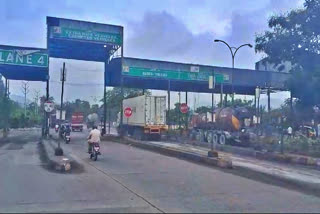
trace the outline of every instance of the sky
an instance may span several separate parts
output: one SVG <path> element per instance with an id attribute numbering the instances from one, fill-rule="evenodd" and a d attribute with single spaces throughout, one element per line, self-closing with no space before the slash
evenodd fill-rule
<path id="1" fill-rule="evenodd" d="M 231 67 L 231 56 L 227 47 L 220 43 L 213 43 L 214 38 L 224 40 L 235 47 L 245 43 L 254 44 L 255 35 L 260 34 L 268 29 L 267 22 L 270 16 L 303 7 L 303 0 L 223 0 L 164 0 L 160 1 L 152 0 L 60 0 L 51 1 L 31 0 L 0 0 L 0 21 L 2 29 L 0 36 L 0 44 L 33 47 L 46 48 L 46 16 L 50 16 L 82 20 L 110 24 L 120 25 L 124 27 L 124 56 L 151 59 Z M 65 90 L 65 100 L 71 101 L 77 98 L 88 100 L 93 103 L 102 98 L 103 92 L 103 73 L 104 67 L 102 63 L 60 59 L 50 59 L 50 92 L 57 102 L 60 102 L 61 85 L 59 81 L 60 70 L 64 61 L 68 72 Z M 254 49 L 245 47 L 238 51 L 235 61 L 235 67 L 242 68 L 254 69 L 256 61 L 260 60 L 264 55 L 255 53 Z M 191 94 L 191 106 L 196 99 L 196 105 L 210 105 L 212 96 L 203 94 L 197 95 Z M 45 83 L 30 82 L 30 91 L 27 98 L 32 100 L 37 89 L 41 94 L 45 94 Z M 272 94 L 272 107 L 279 106 L 288 95 L 288 93 Z M 21 81 L 10 81 L 10 90 L 12 94 L 21 95 Z M 173 93 L 171 104 L 178 100 L 177 93 Z M 262 104 L 266 103 L 266 97 L 262 96 Z M 162 94 L 166 92 L 153 91 L 154 94 Z M 253 99 L 248 96 L 246 99 Z"/>

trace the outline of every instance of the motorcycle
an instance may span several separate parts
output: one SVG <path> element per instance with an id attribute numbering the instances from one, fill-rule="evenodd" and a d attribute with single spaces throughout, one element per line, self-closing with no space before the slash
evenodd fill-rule
<path id="1" fill-rule="evenodd" d="M 59 129 L 60 128 L 55 127 L 55 132 L 58 133 Z"/>
<path id="2" fill-rule="evenodd" d="M 65 139 L 65 143 L 68 144 L 71 140 L 70 134 L 65 134 L 64 139 Z"/>
<path id="3" fill-rule="evenodd" d="M 92 159 L 95 161 L 97 161 L 98 155 L 101 155 L 100 151 L 100 147 L 99 143 L 93 143 L 92 147 L 91 145 L 90 159 L 94 158 Z"/>

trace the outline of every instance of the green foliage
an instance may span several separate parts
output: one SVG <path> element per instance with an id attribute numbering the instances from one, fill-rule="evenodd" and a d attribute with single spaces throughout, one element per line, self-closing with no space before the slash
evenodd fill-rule
<path id="1" fill-rule="evenodd" d="M 197 113 L 203 113 L 212 112 L 212 111 L 211 107 L 203 106 L 198 107 L 195 111 Z"/>
<path id="2" fill-rule="evenodd" d="M 90 113 L 90 103 L 87 101 L 82 100 L 78 99 L 77 99 L 73 102 L 69 102 L 69 101 L 64 103 L 64 110 L 66 110 L 66 119 L 70 120 L 74 112 L 83 112 L 85 117 Z"/>
<path id="3" fill-rule="evenodd" d="M 269 28 L 271 29 L 256 37 L 256 52 L 264 52 L 267 56 L 267 60 L 272 63 L 279 64 L 285 61 L 289 61 L 293 66 L 290 72 L 292 73 L 292 78 L 286 83 L 295 96 L 299 99 L 297 107 L 310 109 L 314 105 L 320 103 L 320 95 L 318 92 L 320 89 L 320 44 L 319 40 L 320 34 L 320 23 L 319 19 L 320 9 L 320 0 L 306 0 L 303 9 L 293 10 L 285 14 L 273 16 L 269 19 Z"/>
<path id="4" fill-rule="evenodd" d="M 238 99 L 234 99 L 234 102 L 232 106 L 232 100 L 228 100 L 227 103 L 224 103 L 224 107 L 233 107 L 231 106 L 237 107 L 241 107 L 254 108 L 253 100 L 246 100 Z"/>
<path id="5" fill-rule="evenodd" d="M 185 114 L 181 113 L 180 109 L 180 105 L 179 103 L 175 103 L 175 105 L 174 109 L 170 109 L 170 110 L 167 114 L 167 123 L 171 125 L 178 125 L 180 120 L 180 122 L 181 126 L 185 126 L 186 122 L 188 121 L 189 113 L 189 112 Z"/>
<path id="6" fill-rule="evenodd" d="M 110 116 L 110 120 L 112 121 L 116 121 L 117 117 L 117 113 L 120 112 L 121 104 L 121 88 L 114 87 L 112 90 L 108 90 L 106 94 L 107 111 L 109 111 L 111 112 Z M 130 98 L 142 95 L 142 91 L 141 89 L 129 88 L 123 88 L 123 93 L 124 99 L 129 98 Z M 152 93 L 148 90 L 145 90 L 145 94 L 149 95 Z M 103 108 L 103 105 L 100 107 Z M 103 102 L 103 98 L 101 101 Z"/>

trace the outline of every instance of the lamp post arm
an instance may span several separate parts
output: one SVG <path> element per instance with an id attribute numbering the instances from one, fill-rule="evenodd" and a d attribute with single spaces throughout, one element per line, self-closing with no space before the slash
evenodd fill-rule
<path id="1" fill-rule="evenodd" d="M 234 57 L 235 56 L 237 52 L 241 47 L 247 46 L 251 47 L 250 46 L 249 44 L 244 44 L 242 45 L 237 48 L 236 49 L 234 53 Z"/>

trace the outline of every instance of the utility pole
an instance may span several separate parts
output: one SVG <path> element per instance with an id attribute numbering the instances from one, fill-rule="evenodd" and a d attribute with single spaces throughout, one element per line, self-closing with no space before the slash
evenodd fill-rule
<path id="1" fill-rule="evenodd" d="M 168 98 L 168 109 L 167 118 L 168 130 L 170 130 L 170 80 L 168 80 L 168 86 L 167 90 Z"/>
<path id="2" fill-rule="evenodd" d="M 24 115 L 26 118 L 26 113 L 27 99 L 27 95 L 29 92 L 29 82 L 23 81 L 22 80 L 21 86 L 22 92 L 24 96 Z"/>
<path id="3" fill-rule="evenodd" d="M 220 85 L 220 107 L 223 108 L 223 81 Z"/>
<path id="4" fill-rule="evenodd" d="M 10 93 L 9 89 L 10 88 L 9 84 L 10 86 L 9 82 L 10 84 L 9 79 L 5 79 L 7 80 L 7 88 L 6 92 L 7 94 L 7 98 L 9 98 Z"/>
<path id="5" fill-rule="evenodd" d="M 3 133 L 3 137 L 6 138 L 8 134 L 8 118 L 9 114 L 8 101 L 8 95 L 9 97 L 8 90 L 8 86 L 9 88 L 8 81 L 9 83 L 8 79 L 5 79 L 5 91 L 3 101 L 4 99 L 5 110 L 6 114 L 4 115 L 4 119 L 5 123 L 4 121 Z M 0 81 L 2 81 L 1 78 Z"/>
<path id="6" fill-rule="evenodd" d="M 60 108 L 60 126 L 61 124 L 62 119 L 63 103 L 64 87 L 64 83 L 66 79 L 66 75 L 65 62 L 63 64 L 63 68 L 62 68 L 60 80 L 62 81 L 61 99 Z M 58 147 L 55 151 L 55 155 L 58 156 L 59 156 L 63 155 L 63 151 L 61 147 L 60 146 L 60 139 L 58 142 Z"/>
<path id="7" fill-rule="evenodd" d="M 178 118 L 179 126 L 180 136 L 181 134 L 181 113 L 180 109 L 181 105 L 181 92 L 178 92 L 179 100 L 179 107 Z"/>
<path id="8" fill-rule="evenodd" d="M 185 101 L 188 107 L 189 108 L 187 113 L 186 116 L 186 125 L 185 123 L 186 128 L 185 126 L 186 131 L 188 131 L 188 127 L 189 117 L 189 111 L 190 109 L 188 105 L 188 93 L 186 90 L 185 95 Z"/>
<path id="9" fill-rule="evenodd" d="M 213 70 L 210 78 L 209 76 L 209 89 L 212 89 L 211 96 L 211 122 L 213 122 L 214 105 L 214 97 L 215 81 L 215 77 L 214 72 Z"/>

